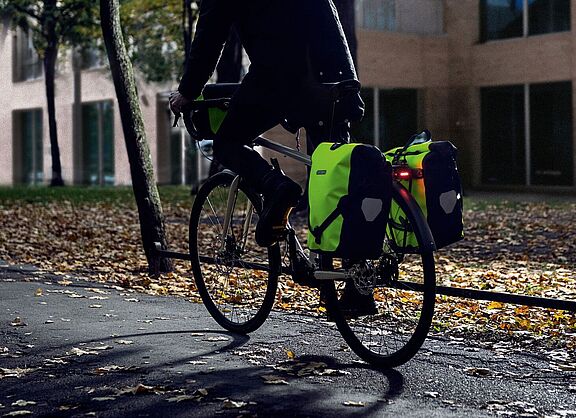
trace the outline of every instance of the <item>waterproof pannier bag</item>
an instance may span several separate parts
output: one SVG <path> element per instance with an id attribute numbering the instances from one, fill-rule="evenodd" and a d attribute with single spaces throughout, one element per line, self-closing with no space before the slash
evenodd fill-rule
<path id="1" fill-rule="evenodd" d="M 385 157 L 393 166 L 394 176 L 413 196 L 423 212 L 434 238 L 437 250 L 463 238 L 463 224 L 462 217 L 463 205 L 461 183 L 456 163 L 457 149 L 453 144 L 447 141 L 428 141 L 403 147 L 395 148 L 385 153 Z M 415 235 L 411 230 L 405 214 L 398 206 L 393 203 L 391 209 L 391 219 L 388 226 L 390 235 L 397 246 L 404 247 L 418 247 Z"/>
<path id="2" fill-rule="evenodd" d="M 355 259 L 376 259 L 381 255 L 386 231 L 386 225 L 391 204 L 392 184 L 392 167 L 384 158 L 380 150 L 370 145 L 358 144 L 320 143 L 312 155 L 312 164 L 309 181 L 309 225 L 308 246 L 311 251 L 340 258 Z"/>
<path id="3" fill-rule="evenodd" d="M 192 121 L 194 130 L 191 132 L 196 132 L 195 140 L 212 139 L 220 127 L 227 113 L 227 105 L 221 105 L 219 106 L 210 106 L 201 108 L 194 110 L 190 116 Z M 222 83 L 218 84 L 210 84 L 206 85 L 201 96 L 195 100 L 198 101 L 217 99 L 230 99 L 238 88 L 239 83 Z"/>

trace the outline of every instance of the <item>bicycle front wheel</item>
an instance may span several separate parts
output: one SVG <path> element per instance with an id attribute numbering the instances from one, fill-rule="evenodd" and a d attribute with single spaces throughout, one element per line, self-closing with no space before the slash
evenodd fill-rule
<path id="1" fill-rule="evenodd" d="M 268 248 L 263 248 L 257 245 L 254 237 L 256 224 L 261 207 L 261 199 L 241 182 L 238 187 L 234 186 L 236 176 L 226 171 L 217 174 L 209 179 L 201 188 L 194 202 L 190 218 L 189 241 L 192 269 L 197 287 L 204 304 L 213 318 L 223 327 L 231 332 L 248 333 L 260 327 L 267 317 L 274 303 L 280 265 L 280 250 L 277 244 Z"/>
<path id="2" fill-rule="evenodd" d="M 407 204 L 406 195 L 400 196 L 400 189 L 395 188 L 382 259 L 365 262 L 364 266 L 372 266 L 372 271 L 376 271 L 379 277 L 371 281 L 366 279 L 366 268 L 350 274 L 351 278 L 345 282 L 330 282 L 325 285 L 325 292 L 328 310 L 343 337 L 354 352 L 365 361 L 376 367 L 387 368 L 395 367 L 405 363 L 415 355 L 423 344 L 429 330 L 433 316 L 435 299 L 435 266 L 432 248 L 424 243 L 425 237 L 431 235 L 422 230 L 423 222 L 417 222 L 417 217 L 424 217 L 417 206 Z M 372 294 L 375 302 L 375 308 L 370 315 L 356 316 L 345 309 L 342 300 L 346 286 L 355 286 L 357 292 L 366 295 Z M 407 235 L 413 245 L 407 246 Z"/>

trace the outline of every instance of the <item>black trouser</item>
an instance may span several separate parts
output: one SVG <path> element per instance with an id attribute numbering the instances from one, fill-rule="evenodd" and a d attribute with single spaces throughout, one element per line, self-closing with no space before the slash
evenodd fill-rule
<path id="1" fill-rule="evenodd" d="M 298 111 L 298 97 L 302 97 L 298 92 L 299 87 L 297 83 L 290 84 L 283 80 L 279 81 L 266 77 L 260 76 L 255 72 L 249 72 L 232 98 L 226 117 L 215 137 L 213 145 L 214 156 L 222 165 L 243 177 L 253 187 L 261 193 L 262 179 L 272 168 L 270 164 L 255 151 L 247 146 L 258 136 L 277 125 L 289 115 Z M 328 140 L 329 132 L 326 127 L 308 127 L 307 132 L 309 154 L 318 143 Z M 347 124 L 341 124 L 338 128 L 333 130 L 332 137 L 347 140 L 348 136 Z"/>
<path id="2" fill-rule="evenodd" d="M 248 146 L 256 137 L 280 123 L 286 113 L 288 97 L 282 85 L 268 78 L 258 76 L 253 72 L 249 72 L 232 98 L 227 114 L 215 137 L 213 145 L 214 156 L 222 165 L 240 175 L 253 187 L 260 192 L 262 179 L 271 169 L 271 165 L 255 151 Z"/>

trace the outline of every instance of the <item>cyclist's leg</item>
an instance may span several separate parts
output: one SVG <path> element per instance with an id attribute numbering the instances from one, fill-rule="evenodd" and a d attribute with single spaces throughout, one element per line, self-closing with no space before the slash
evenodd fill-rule
<path id="1" fill-rule="evenodd" d="M 284 108 L 288 95 L 285 84 L 266 77 L 254 75 L 249 73 L 232 99 L 227 115 L 214 140 L 214 155 L 222 164 L 243 177 L 251 187 L 264 195 L 264 205 L 256 231 L 256 241 L 263 246 L 269 246 L 279 239 L 284 230 L 288 210 L 297 204 L 301 191 L 300 186 L 273 168 L 255 151 L 246 146 L 258 135 L 278 124 L 284 116 Z"/>
<path id="2" fill-rule="evenodd" d="M 268 106 L 255 101 L 251 103 L 244 99 L 248 89 L 242 85 L 237 93 L 233 98 L 226 116 L 215 137 L 213 145 L 214 156 L 222 165 L 240 175 L 254 188 L 260 192 L 262 178 L 272 169 L 271 165 L 254 150 L 246 146 L 262 133 L 278 124 L 281 119 L 281 112 L 275 109 L 273 104 Z"/>

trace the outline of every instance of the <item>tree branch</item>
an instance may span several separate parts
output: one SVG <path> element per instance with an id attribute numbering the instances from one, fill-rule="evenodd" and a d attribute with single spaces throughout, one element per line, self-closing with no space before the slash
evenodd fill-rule
<path id="1" fill-rule="evenodd" d="M 37 15 L 33 11 L 26 8 L 16 3 L 11 3 L 10 6 L 15 9 L 15 10 L 32 18 L 39 22 L 43 21 L 42 20 L 41 16 Z"/>

